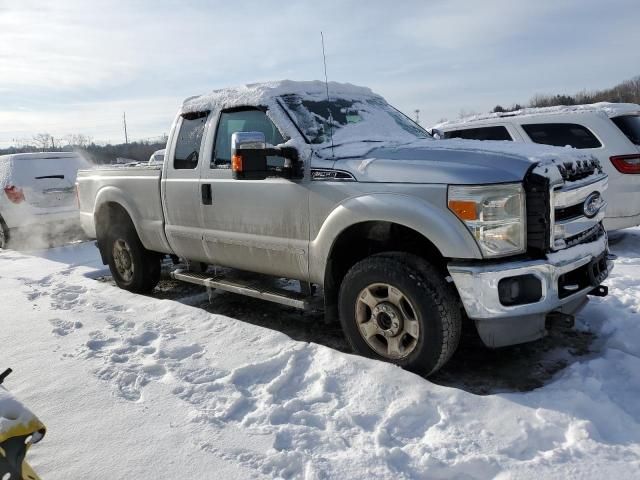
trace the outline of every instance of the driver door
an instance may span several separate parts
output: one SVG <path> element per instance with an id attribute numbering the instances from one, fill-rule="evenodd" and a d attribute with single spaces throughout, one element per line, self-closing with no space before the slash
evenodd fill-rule
<path id="1" fill-rule="evenodd" d="M 253 108 L 238 108 L 220 112 L 214 140 L 213 151 L 209 164 L 203 164 L 200 177 L 202 196 L 200 205 L 203 222 L 203 245 L 210 263 L 272 275 L 304 280 L 308 278 L 309 210 L 308 203 L 309 193 L 305 179 L 295 180 L 273 177 L 262 180 L 233 180 L 231 168 L 231 135 L 236 132 L 258 131 L 264 133 L 267 143 L 274 145 L 284 143 L 284 138 L 263 110 Z M 270 166 L 282 166 L 285 160 L 280 157 L 267 157 Z"/>

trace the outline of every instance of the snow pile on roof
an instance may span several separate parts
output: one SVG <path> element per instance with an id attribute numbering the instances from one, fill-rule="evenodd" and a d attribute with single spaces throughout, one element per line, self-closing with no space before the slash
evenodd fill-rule
<path id="1" fill-rule="evenodd" d="M 496 112 L 492 113 L 471 115 L 460 119 L 442 122 L 431 127 L 437 129 L 447 128 L 453 126 L 476 122 L 483 120 L 494 120 L 503 118 L 540 115 L 545 114 L 561 114 L 591 112 L 601 112 L 609 117 L 614 117 L 626 114 L 636 114 L 640 113 L 640 105 L 628 103 L 597 102 L 599 103 L 567 106 L 535 107 L 525 108 L 510 112 Z"/>
<path id="2" fill-rule="evenodd" d="M 305 98 L 326 99 L 327 95 L 327 85 L 320 81 L 299 81 L 283 80 L 270 82 L 247 84 L 242 86 L 219 89 L 204 95 L 187 98 L 183 103 L 181 112 L 185 113 L 232 108 L 238 106 L 271 106 L 276 97 L 289 94 L 297 94 Z M 357 86 L 348 83 L 328 82 L 329 96 L 337 96 L 341 98 L 358 99 L 369 97 L 379 97 L 368 88 Z"/>

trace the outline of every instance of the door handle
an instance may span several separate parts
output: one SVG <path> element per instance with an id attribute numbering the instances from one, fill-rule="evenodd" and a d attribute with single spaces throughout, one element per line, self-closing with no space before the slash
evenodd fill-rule
<path id="1" fill-rule="evenodd" d="M 209 184 L 202 184 L 201 187 L 202 203 L 205 205 L 212 205 L 212 194 L 211 185 Z"/>

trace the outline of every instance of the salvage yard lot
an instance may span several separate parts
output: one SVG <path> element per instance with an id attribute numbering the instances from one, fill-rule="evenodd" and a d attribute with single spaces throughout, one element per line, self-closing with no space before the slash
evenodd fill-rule
<path id="1" fill-rule="evenodd" d="M 190 478 L 419 478 L 541 478 L 594 477 L 639 478 L 640 463 L 640 229 L 630 230 L 612 249 L 620 258 L 609 281 L 610 296 L 593 299 L 578 317 L 576 331 L 556 331 L 541 342 L 494 351 L 479 346 L 472 335 L 466 335 L 460 349 L 447 367 L 428 380 L 392 366 L 350 355 L 338 325 L 324 326 L 321 313 L 299 313 L 288 308 L 217 292 L 210 303 L 202 289 L 181 285 L 165 278 L 151 296 L 134 295 L 113 286 L 90 241 L 46 250 L 0 252 L 0 334 L 2 367 L 12 367 L 15 372 L 5 384 L 48 425 L 47 437 L 30 452 L 33 466 L 46 479 L 89 478 Z"/>

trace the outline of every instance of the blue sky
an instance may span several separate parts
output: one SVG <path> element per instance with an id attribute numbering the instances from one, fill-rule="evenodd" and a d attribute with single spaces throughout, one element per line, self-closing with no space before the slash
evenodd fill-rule
<path id="1" fill-rule="evenodd" d="M 497 105 L 528 101 L 533 94 L 566 92 L 607 87 L 640 74 L 640 0 L 562 0 L 336 1 L 145 1 L 59 1 L 0 0 L 0 147 L 45 131 L 56 136 L 80 132 L 100 141 L 122 142 L 122 112 L 126 110 L 130 138 L 156 137 L 167 132 L 182 98 L 230 85 L 285 78 L 303 80 L 323 78 L 320 30 L 325 34 L 329 79 L 368 86 L 409 115 L 419 107 L 423 126 L 458 117 L 461 112 L 485 112 Z"/>

